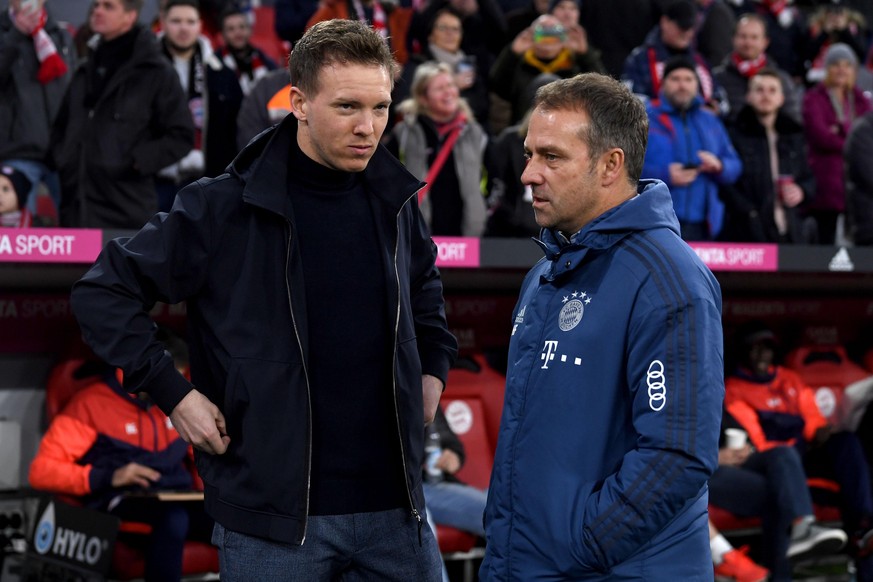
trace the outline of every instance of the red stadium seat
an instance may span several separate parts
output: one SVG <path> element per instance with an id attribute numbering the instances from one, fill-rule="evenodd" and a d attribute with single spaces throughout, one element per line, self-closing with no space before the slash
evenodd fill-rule
<path id="1" fill-rule="evenodd" d="M 466 456 L 465 463 L 457 475 L 460 480 L 479 489 L 486 489 L 489 485 L 491 471 L 493 464 L 502 409 L 505 384 L 504 376 L 490 369 L 483 358 L 477 355 L 465 366 L 460 366 L 450 370 L 446 389 L 441 401 L 449 425 L 464 445 Z M 473 562 L 484 555 L 483 547 L 476 545 L 479 541 L 476 536 L 450 527 L 437 526 L 437 534 L 441 552 L 445 561 L 464 561 L 464 581 L 470 581 L 474 579 Z"/>

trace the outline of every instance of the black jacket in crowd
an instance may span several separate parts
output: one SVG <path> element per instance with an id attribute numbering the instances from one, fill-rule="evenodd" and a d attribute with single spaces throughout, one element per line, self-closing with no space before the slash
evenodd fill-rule
<path id="1" fill-rule="evenodd" d="M 846 196 L 847 216 L 853 241 L 858 245 L 873 245 L 873 112 L 868 112 L 854 123 L 846 142 L 844 153 L 846 160 Z"/>
<path id="2" fill-rule="evenodd" d="M 157 210 L 157 198 L 153 181 L 154 173 L 186 156 L 194 144 L 194 130 L 190 112 L 176 72 L 163 56 L 151 32 L 137 25 L 132 31 L 135 36 L 132 54 L 108 80 L 94 106 L 90 108 L 85 105 L 90 88 L 89 78 L 93 78 L 94 50 L 75 72 L 52 132 L 52 160 L 60 175 L 62 190 L 60 217 L 62 226 L 101 228 L 139 229 Z"/>
<path id="3" fill-rule="evenodd" d="M 729 135 L 743 165 L 743 173 L 734 184 L 723 187 L 721 195 L 726 206 L 726 218 L 722 238 L 729 241 L 771 243 L 807 243 L 802 228 L 800 208 L 815 196 L 815 182 L 807 161 L 805 139 L 801 125 L 780 110 L 775 125 L 778 136 L 779 174 L 791 175 L 804 192 L 804 201 L 800 207 L 786 208 L 788 230 L 784 238 L 780 237 L 774 219 L 774 205 L 777 189 L 772 178 L 769 150 L 765 129 L 750 106 L 745 106 L 738 115 L 735 125 L 729 129 Z"/>
<path id="4" fill-rule="evenodd" d="M 71 302 L 86 341 L 103 360 L 124 370 L 125 389 L 146 392 L 169 414 L 193 387 L 175 368 L 172 359 L 156 339 L 149 311 L 157 300 L 172 304 L 186 300 L 193 385 L 224 413 L 231 442 L 224 455 L 196 454 L 197 468 L 205 484 L 205 509 L 216 521 L 231 530 L 284 543 L 302 543 L 305 536 L 310 496 L 312 418 L 307 368 L 309 360 L 307 306 L 288 175 L 297 119 L 292 116 L 248 145 L 233 162 L 230 173 L 214 179 L 202 179 L 181 190 L 170 214 L 157 214 L 135 237 L 110 241 L 91 270 L 73 288 Z M 444 379 L 457 353 L 457 342 L 447 328 L 436 251 L 416 204 L 415 194 L 422 185 L 381 145 L 362 174 L 365 189 L 370 194 L 377 237 L 381 244 L 393 355 L 392 367 L 394 403 L 410 512 L 420 519 L 424 505 L 421 484 L 423 458 L 422 373 Z M 337 304 L 337 317 L 352 317 L 361 306 Z M 355 287 L 337 272 L 337 285 Z"/>

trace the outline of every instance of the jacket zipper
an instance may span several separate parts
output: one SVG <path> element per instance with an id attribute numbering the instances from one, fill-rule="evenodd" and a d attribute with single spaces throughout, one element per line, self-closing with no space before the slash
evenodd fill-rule
<path id="1" fill-rule="evenodd" d="M 397 401 L 397 380 L 396 375 L 397 353 L 397 340 L 399 332 L 400 308 L 400 296 L 401 288 L 397 264 L 399 248 L 400 215 L 404 207 L 417 194 L 418 188 L 404 203 L 397 212 L 396 219 L 395 242 L 393 261 L 394 273 L 397 292 L 397 296 L 394 331 L 392 365 L 392 389 L 394 402 L 395 416 L 399 439 L 404 483 L 412 516 L 416 519 L 418 526 L 419 545 L 422 546 L 422 532 L 423 522 L 422 517 L 415 505 L 412 496 L 411 489 L 407 474 L 407 463 L 403 441 L 403 435 Z"/>
<path id="2" fill-rule="evenodd" d="M 308 430 L 306 484 L 306 499 L 304 517 L 303 533 L 300 543 L 301 546 L 305 543 L 306 533 L 308 525 L 308 514 L 310 503 L 312 452 L 312 416 L 311 395 L 307 364 L 304 355 L 302 348 L 302 344 L 296 322 L 291 294 L 291 287 L 289 281 L 288 267 L 291 259 L 292 237 L 293 228 L 290 220 L 286 219 L 288 226 L 288 243 L 286 253 L 285 279 L 290 313 L 292 318 L 292 323 L 301 359 L 306 385 L 307 393 L 308 415 Z"/>

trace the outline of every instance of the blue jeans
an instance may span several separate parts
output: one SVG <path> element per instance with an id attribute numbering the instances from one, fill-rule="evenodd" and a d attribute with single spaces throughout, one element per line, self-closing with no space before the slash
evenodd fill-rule
<path id="1" fill-rule="evenodd" d="M 60 208 L 60 189 L 59 178 L 55 172 L 51 172 L 45 164 L 33 160 L 15 159 L 11 159 L 4 162 L 22 172 L 32 182 L 32 187 L 27 199 L 27 206 L 33 215 L 36 215 L 37 205 L 37 194 L 39 183 L 42 182 L 46 185 L 57 210 Z"/>
<path id="2" fill-rule="evenodd" d="M 487 492 L 464 484 L 443 481 L 435 484 L 423 483 L 423 489 L 428 515 L 438 524 L 452 527 L 484 537 L 483 515 L 487 498 Z"/>
<path id="3" fill-rule="evenodd" d="M 791 566 L 786 554 L 790 541 L 790 526 L 796 517 L 813 515 L 813 507 L 800 454 L 794 447 L 780 446 L 761 453 L 753 453 L 741 467 L 719 466 L 710 480 L 710 503 L 743 517 L 762 516 L 763 565 L 770 569 L 773 581 L 791 580 Z"/>
<path id="4" fill-rule="evenodd" d="M 220 575 L 222 582 L 247 582 L 254 579 L 260 582 L 322 581 L 363 582 L 372 580 L 406 582 L 412 581 L 439 582 L 441 567 L 439 550 L 434 535 L 425 522 L 419 523 L 406 508 L 385 511 L 342 515 L 309 516 L 305 542 L 301 545 L 287 545 L 231 531 L 216 523 L 211 542 L 219 548 Z"/>

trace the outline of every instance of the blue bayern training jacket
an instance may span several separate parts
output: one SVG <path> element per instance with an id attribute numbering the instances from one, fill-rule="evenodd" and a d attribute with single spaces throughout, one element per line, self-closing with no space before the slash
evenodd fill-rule
<path id="1" fill-rule="evenodd" d="M 482 580 L 712 580 L 712 570 L 706 518 L 707 482 L 717 465 L 717 448 L 724 391 L 720 288 L 714 276 L 680 237 L 668 187 L 658 181 L 642 181 L 638 196 L 601 215 L 568 241 L 544 229 L 541 243 L 547 255 L 527 274 L 513 317 L 505 402 L 485 518 L 488 543 L 481 571 Z"/>

